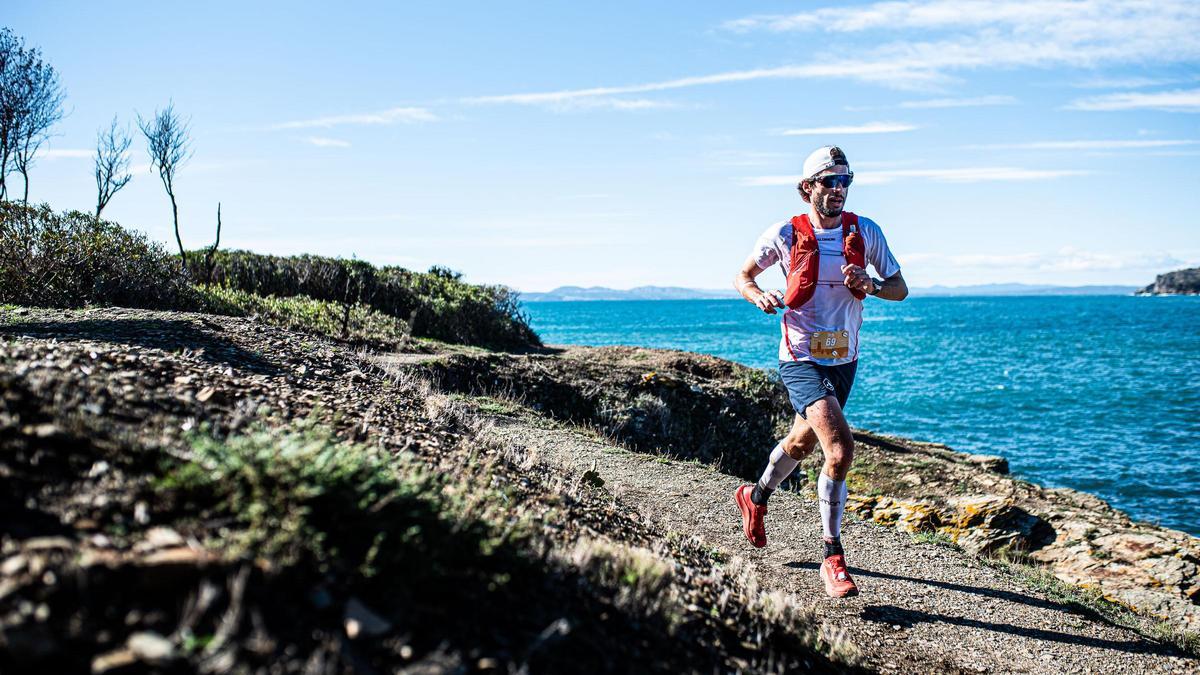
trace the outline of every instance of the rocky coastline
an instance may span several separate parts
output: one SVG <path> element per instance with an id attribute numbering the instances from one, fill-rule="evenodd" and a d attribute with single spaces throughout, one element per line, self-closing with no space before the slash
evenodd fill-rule
<path id="1" fill-rule="evenodd" d="M 1094 495 L 1064 488 L 1048 488 L 1008 476 L 1003 458 L 958 453 L 945 446 L 856 431 L 861 465 L 851 476 L 857 478 L 847 507 L 862 518 L 913 533 L 925 532 L 944 536 L 972 553 L 1028 560 L 1043 565 L 1061 581 L 1100 592 L 1104 597 L 1195 632 L 1200 630 L 1200 538 L 1179 531 L 1136 521 Z"/>
<path id="2" fill-rule="evenodd" d="M 1200 268 L 1190 268 L 1157 275 L 1155 282 L 1136 292 L 1135 295 L 1200 295 Z"/>

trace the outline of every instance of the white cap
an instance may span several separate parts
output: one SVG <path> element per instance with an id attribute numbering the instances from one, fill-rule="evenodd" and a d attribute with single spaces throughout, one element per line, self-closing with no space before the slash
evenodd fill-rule
<path id="1" fill-rule="evenodd" d="M 835 146 L 824 146 L 812 152 L 803 163 L 802 179 L 809 179 L 823 171 L 838 165 L 850 166 L 843 151 Z"/>

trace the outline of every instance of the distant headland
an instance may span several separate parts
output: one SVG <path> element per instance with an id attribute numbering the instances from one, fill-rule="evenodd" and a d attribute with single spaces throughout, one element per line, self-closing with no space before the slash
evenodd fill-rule
<path id="1" fill-rule="evenodd" d="M 1137 295 L 1200 295 L 1200 268 L 1190 268 L 1166 273 L 1157 276 L 1155 282 L 1137 291 Z"/>

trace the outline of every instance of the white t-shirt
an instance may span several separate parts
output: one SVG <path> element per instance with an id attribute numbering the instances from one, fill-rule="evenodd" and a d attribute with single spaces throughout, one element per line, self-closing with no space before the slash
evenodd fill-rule
<path id="1" fill-rule="evenodd" d="M 845 263 L 841 227 L 822 229 L 814 224 L 813 230 L 818 242 L 820 261 L 817 286 L 811 300 L 796 310 L 786 309 L 782 313 L 779 359 L 783 361 L 811 361 L 823 365 L 842 365 L 858 358 L 858 335 L 862 320 L 862 302 L 853 296 L 845 284 L 841 268 Z M 793 230 L 791 221 L 787 220 L 768 227 L 758 239 L 751 254 L 761 271 L 777 263 L 782 267 L 784 288 L 790 264 Z M 891 253 L 880 227 L 868 218 L 858 216 L 859 230 L 864 239 L 866 263 L 874 268 L 877 274 L 885 279 L 900 271 L 900 266 Z M 849 345 L 845 355 L 834 358 L 814 358 L 810 352 L 810 340 L 816 331 L 844 331 L 849 333 Z"/>

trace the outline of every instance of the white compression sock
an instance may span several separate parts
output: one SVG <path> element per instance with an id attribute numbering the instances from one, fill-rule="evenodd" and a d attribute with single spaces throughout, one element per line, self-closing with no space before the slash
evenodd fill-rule
<path id="1" fill-rule="evenodd" d="M 845 482 L 832 479 L 822 472 L 817 480 L 817 491 L 823 528 L 823 533 L 826 538 L 836 539 L 840 537 L 840 531 L 847 493 Z"/>
<path id="2" fill-rule="evenodd" d="M 781 482 L 789 476 L 798 464 L 798 460 L 787 455 L 781 444 L 775 446 L 770 455 L 769 462 L 758 484 L 762 488 L 772 491 L 778 487 Z"/>

